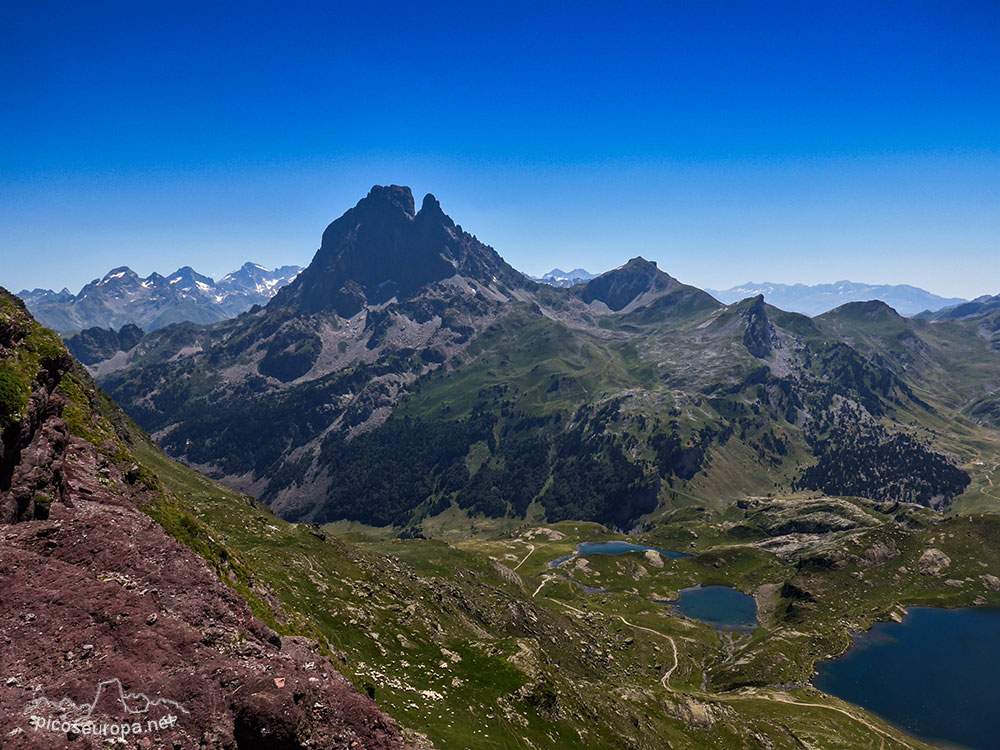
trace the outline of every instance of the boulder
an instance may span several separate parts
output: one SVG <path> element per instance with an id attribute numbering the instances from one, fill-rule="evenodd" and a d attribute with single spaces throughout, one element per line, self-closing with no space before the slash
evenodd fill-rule
<path id="1" fill-rule="evenodd" d="M 892 540 L 876 542 L 864 552 L 863 557 L 864 562 L 868 565 L 877 565 L 888 561 L 899 555 L 899 549 Z"/>
<path id="2" fill-rule="evenodd" d="M 918 560 L 918 567 L 921 574 L 927 576 L 937 576 L 950 565 L 951 561 L 949 557 L 943 552 L 935 548 L 927 548 Z"/>

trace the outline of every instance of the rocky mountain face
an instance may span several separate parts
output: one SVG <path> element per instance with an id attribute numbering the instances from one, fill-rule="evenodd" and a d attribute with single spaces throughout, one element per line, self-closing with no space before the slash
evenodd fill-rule
<path id="1" fill-rule="evenodd" d="M 556 268 L 540 277 L 533 277 L 534 281 L 557 287 L 566 288 L 594 279 L 597 274 L 593 274 L 579 267 L 568 272 Z"/>
<path id="2" fill-rule="evenodd" d="M 95 279 L 74 295 L 65 289 L 58 293 L 47 289 L 24 290 L 18 295 L 42 324 L 61 332 L 80 331 L 93 328 L 114 329 L 132 325 L 151 331 L 173 323 L 188 321 L 204 324 L 231 318 L 249 309 L 255 304 L 264 304 L 302 270 L 296 266 L 284 266 L 272 271 L 256 264 L 246 263 L 238 270 L 216 281 L 185 266 L 167 277 L 154 272 L 144 280 L 128 267 L 113 268 L 101 279 Z"/>
<path id="3" fill-rule="evenodd" d="M 350 520 L 407 527 L 450 508 L 471 515 L 589 519 L 623 528 L 685 502 L 717 507 L 742 494 L 799 488 L 941 507 L 964 494 L 970 479 L 959 466 L 973 456 L 967 440 L 987 438 L 965 408 L 988 391 L 997 356 L 982 337 L 901 317 L 885 305 L 850 307 L 816 320 L 771 306 L 760 295 L 729 305 L 673 278 L 642 257 L 569 289 L 534 283 L 446 216 L 431 195 L 417 212 L 408 188 L 379 187 L 327 228 L 313 263 L 265 307 L 213 326 L 173 326 L 148 335 L 131 351 L 94 367 L 109 392 L 174 456 L 268 502 L 287 518 L 312 521 Z M 970 364 L 962 387 L 944 386 L 939 373 L 960 336 Z"/>
<path id="4" fill-rule="evenodd" d="M 601 302 L 612 312 L 621 312 L 634 310 L 647 304 L 653 300 L 668 294 L 682 286 L 677 280 L 662 272 L 657 268 L 656 263 L 640 258 L 634 258 L 620 268 L 593 278 L 578 290 L 579 297 L 587 304 Z"/>
<path id="5" fill-rule="evenodd" d="M 750 297 L 763 295 L 767 302 L 779 308 L 812 316 L 819 315 L 850 302 L 878 300 L 886 303 L 903 315 L 912 316 L 927 310 L 937 310 L 947 306 L 959 304 L 966 301 L 959 298 L 945 298 L 909 285 L 875 285 L 853 282 L 844 280 L 829 284 L 808 285 L 802 284 L 791 285 L 767 282 L 761 283 L 748 282 L 725 290 L 707 290 L 718 299 L 728 304 Z"/>
<path id="6" fill-rule="evenodd" d="M 143 330 L 132 324 L 127 324 L 118 331 L 96 327 L 87 329 L 67 339 L 66 344 L 71 354 L 78 360 L 86 365 L 90 365 L 113 358 L 118 352 L 129 352 L 139 343 L 144 335 Z"/>
<path id="7" fill-rule="evenodd" d="M 506 285 L 520 286 L 525 278 L 504 262 L 496 252 L 465 232 L 443 213 L 437 200 L 428 193 L 417 212 L 409 188 L 375 186 L 367 197 L 324 230 L 320 248 L 309 267 L 275 299 L 275 307 L 291 307 L 304 314 L 331 312 L 342 318 L 351 318 L 367 306 L 377 306 L 392 299 L 405 300 L 429 285 L 456 277 L 504 289 Z"/>
<path id="8" fill-rule="evenodd" d="M 394 724 L 367 698 L 356 693 L 314 641 L 280 634 L 260 618 L 287 632 L 273 596 L 249 580 L 238 559 L 218 559 L 218 570 L 170 535 L 142 509 L 172 507 L 174 496 L 139 454 L 156 450 L 95 385 L 53 334 L 34 322 L 19 300 L 0 288 L 0 592 L 0 675 L 0 743 L 5 748 L 64 747 L 107 748 L 129 727 L 124 747 L 279 748 L 404 748 Z M 175 519 L 207 551 L 213 549 L 208 532 L 191 516 Z"/>

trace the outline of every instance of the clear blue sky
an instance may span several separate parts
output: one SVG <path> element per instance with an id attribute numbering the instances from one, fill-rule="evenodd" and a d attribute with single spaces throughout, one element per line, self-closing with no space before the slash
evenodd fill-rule
<path id="1" fill-rule="evenodd" d="M 840 279 L 916 284 L 942 294 L 966 296 L 1000 292 L 1000 6 L 999 2 L 838 2 L 478 3 L 52 3 L 3 3 L 0 16 L 0 284 L 10 288 L 79 286 L 116 265 L 127 264 L 143 274 L 189 265 L 216 277 L 249 260 L 271 265 L 309 262 L 324 227 L 378 183 L 408 184 L 418 196 L 432 191 L 455 220 L 500 251 L 515 266 L 536 275 L 554 266 L 605 270 L 641 253 L 684 281 L 718 289 L 748 280 L 815 283 Z"/>

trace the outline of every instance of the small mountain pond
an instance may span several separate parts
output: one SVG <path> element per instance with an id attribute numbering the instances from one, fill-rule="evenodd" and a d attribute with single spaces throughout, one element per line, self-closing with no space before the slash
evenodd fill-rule
<path id="1" fill-rule="evenodd" d="M 699 620 L 719 630 L 740 631 L 753 631 L 757 625 L 757 608 L 754 598 L 734 588 L 719 585 L 681 589 L 678 602 L 661 602 L 675 608 L 687 617 Z"/>
<path id="2" fill-rule="evenodd" d="M 578 545 L 577 551 L 573 554 L 562 557 L 550 562 L 548 567 L 553 568 L 574 557 L 591 554 L 601 554 L 616 555 L 631 552 L 643 552 L 649 550 L 655 551 L 668 558 L 682 558 L 691 556 L 685 553 L 629 543 L 624 541 L 609 541 L 607 542 L 583 542 Z"/>
<path id="3" fill-rule="evenodd" d="M 753 630 L 756 626 L 756 603 L 753 598 L 735 589 L 725 586 L 701 586 L 681 590 L 678 602 L 660 602 L 676 609 L 687 617 L 700 620 L 713 627 L 722 630 L 744 631 Z M 677 559 L 691 556 L 682 552 L 667 550 L 621 541 L 585 542 L 579 544 L 576 553 L 551 561 L 548 567 L 553 568 L 575 557 L 593 554 L 617 555 L 632 552 L 654 551 L 666 557 Z M 577 583 L 587 593 L 608 593 L 603 589 L 590 588 Z"/>

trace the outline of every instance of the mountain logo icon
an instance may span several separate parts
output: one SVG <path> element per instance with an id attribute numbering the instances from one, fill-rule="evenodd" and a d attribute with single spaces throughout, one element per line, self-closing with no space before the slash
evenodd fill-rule
<path id="1" fill-rule="evenodd" d="M 55 711 L 68 718 L 78 721 L 89 720 L 99 706 L 110 714 L 120 712 L 130 716 L 147 714 L 152 707 L 164 706 L 185 714 L 190 712 L 175 701 L 165 698 L 151 699 L 143 693 L 126 693 L 118 677 L 98 683 L 93 701 L 77 704 L 67 697 L 56 702 L 44 697 L 36 698 L 24 709 L 24 713 L 36 715 L 42 712 Z"/>

